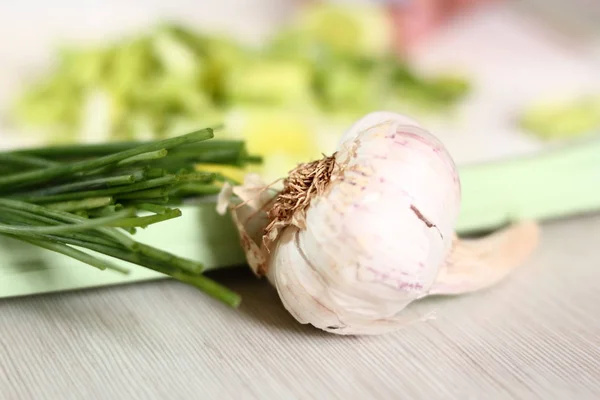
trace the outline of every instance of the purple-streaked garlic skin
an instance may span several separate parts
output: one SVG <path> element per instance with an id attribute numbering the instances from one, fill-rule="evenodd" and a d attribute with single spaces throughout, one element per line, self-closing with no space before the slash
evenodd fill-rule
<path id="1" fill-rule="evenodd" d="M 268 267 L 270 281 L 275 285 L 285 306 L 300 322 L 309 323 L 321 329 L 342 334 L 373 334 L 395 329 L 406 320 L 398 315 L 411 302 L 426 295 L 433 284 L 454 240 L 454 228 L 460 208 L 460 183 L 456 166 L 442 143 L 411 119 L 395 113 L 380 112 L 370 114 L 356 123 L 344 135 L 336 152 L 336 166 L 326 193 L 314 199 L 306 212 L 306 228 L 301 230 L 292 225 L 284 229 L 269 256 Z"/>
<path id="2" fill-rule="evenodd" d="M 222 214 L 229 209 L 240 236 L 249 266 L 259 277 L 266 272 L 288 311 L 300 322 L 337 334 L 382 334 L 427 318 L 407 316 L 401 311 L 411 302 L 430 294 L 453 295 L 481 290 L 496 285 L 527 259 L 537 246 L 540 233 L 535 221 L 521 221 L 483 238 L 465 240 L 457 237 L 453 229 L 458 215 L 461 196 L 457 169 L 443 145 L 410 118 L 390 112 L 376 112 L 363 117 L 344 134 L 335 157 L 335 167 L 324 191 L 312 199 L 306 210 L 271 231 L 267 228 L 272 219 L 267 212 L 277 194 L 256 175 L 248 174 L 243 184 L 235 187 L 225 184 L 219 197 L 218 212 Z"/>

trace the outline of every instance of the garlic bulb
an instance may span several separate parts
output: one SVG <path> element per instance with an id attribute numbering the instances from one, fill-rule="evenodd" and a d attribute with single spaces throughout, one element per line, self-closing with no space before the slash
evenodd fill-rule
<path id="1" fill-rule="evenodd" d="M 457 294 L 489 287 L 503 278 L 526 258 L 537 243 L 538 232 L 536 223 L 521 223 L 483 239 L 466 241 L 456 238 L 454 227 L 459 213 L 461 196 L 459 176 L 454 162 L 441 142 L 408 117 L 390 112 L 374 112 L 352 125 L 343 136 L 334 155 L 300 166 L 291 172 L 280 191 L 267 186 L 256 175 L 249 175 L 242 186 L 224 188 L 218 206 L 221 213 L 229 208 L 240 233 L 249 264 L 258 275 L 265 275 L 276 288 L 285 307 L 299 322 L 311 324 L 325 331 L 341 334 L 375 334 L 395 330 L 412 321 L 401 313 L 408 304 L 430 294 Z M 232 202 L 234 193 L 241 202 Z"/>

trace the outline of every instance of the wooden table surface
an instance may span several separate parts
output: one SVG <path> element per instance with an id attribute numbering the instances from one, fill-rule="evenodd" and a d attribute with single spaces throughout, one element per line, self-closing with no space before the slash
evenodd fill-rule
<path id="1" fill-rule="evenodd" d="M 172 281 L 165 281 L 0 301 L 0 400 L 65 399 L 379 399 L 600 399 L 600 256 L 597 252 L 600 238 L 600 216 L 584 216 L 545 224 L 540 248 L 530 262 L 503 284 L 488 291 L 461 297 L 425 300 L 407 311 L 418 314 L 437 309 L 437 318 L 388 335 L 373 337 L 339 337 L 297 324 L 281 306 L 276 294 L 267 284 L 240 270 L 230 270 L 216 277 L 244 295 L 240 310 L 230 310 L 190 288 Z"/>

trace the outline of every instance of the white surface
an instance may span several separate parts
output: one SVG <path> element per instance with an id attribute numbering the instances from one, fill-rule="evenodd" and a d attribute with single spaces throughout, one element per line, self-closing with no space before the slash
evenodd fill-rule
<path id="1" fill-rule="evenodd" d="M 540 21 L 518 12 L 504 4 L 493 4 L 454 21 L 422 47 L 416 55 L 417 65 L 426 70 L 433 71 L 451 68 L 467 72 L 475 87 L 475 91 L 463 106 L 456 125 L 430 125 L 430 129 L 442 137 L 456 160 L 462 163 L 491 160 L 517 154 L 531 153 L 541 150 L 544 144 L 516 128 L 515 121 L 519 112 L 532 101 L 589 93 L 600 93 L 600 60 L 594 55 L 599 43 L 585 42 L 579 37 L 570 37 L 551 30 Z"/>

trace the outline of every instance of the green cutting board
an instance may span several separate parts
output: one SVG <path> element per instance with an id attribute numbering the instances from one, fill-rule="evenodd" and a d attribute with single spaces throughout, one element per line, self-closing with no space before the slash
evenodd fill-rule
<path id="1" fill-rule="evenodd" d="M 534 156 L 510 159 L 503 161 L 460 167 L 463 198 L 462 208 L 457 230 L 461 233 L 493 229 L 517 219 L 532 219 L 543 220 L 600 210 L 600 139 L 549 151 Z M 111 271 L 100 271 L 66 257 L 8 239 L 1 239 L 0 247 L 0 297 L 6 297 L 119 284 L 165 278 L 161 274 L 123 262 L 132 271 L 126 275 Z M 238 242 L 237 234 L 228 216 L 218 216 L 213 202 L 204 202 L 199 204 L 184 206 L 182 217 L 153 226 L 136 234 L 138 240 L 177 254 L 203 262 L 210 269 L 244 264 L 244 257 Z"/>

